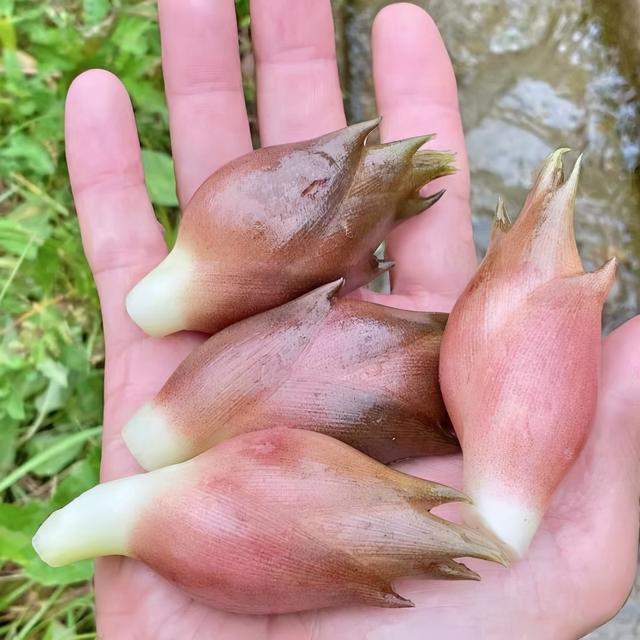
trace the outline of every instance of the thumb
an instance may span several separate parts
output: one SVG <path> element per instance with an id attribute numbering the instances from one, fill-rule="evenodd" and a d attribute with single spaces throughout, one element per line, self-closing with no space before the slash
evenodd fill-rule
<path id="1" fill-rule="evenodd" d="M 580 588 L 574 594 L 574 607 L 578 614 L 577 622 L 585 631 L 603 623 L 614 616 L 627 598 L 635 575 L 638 544 L 638 501 L 640 490 L 640 315 L 627 322 L 606 338 L 603 345 L 600 389 L 597 412 L 590 437 L 579 458 L 557 493 L 548 514 L 547 525 L 554 533 L 556 548 L 568 564 L 567 573 Z"/>
<path id="2" fill-rule="evenodd" d="M 629 485 L 634 488 L 636 499 L 640 494 L 640 315 L 628 321 L 609 335 L 604 341 L 601 374 L 601 393 L 599 401 L 598 422 L 606 423 L 604 427 L 614 441 L 617 461 L 625 468 L 620 470 L 627 475 Z"/>

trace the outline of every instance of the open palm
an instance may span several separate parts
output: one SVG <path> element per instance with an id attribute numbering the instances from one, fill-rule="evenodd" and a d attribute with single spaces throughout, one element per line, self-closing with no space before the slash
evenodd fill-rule
<path id="1" fill-rule="evenodd" d="M 100 637 L 109 640 L 263 639 L 495 638 L 576 638 L 613 616 L 627 595 L 635 572 L 640 484 L 640 319 L 636 318 L 607 338 L 603 356 L 602 391 L 594 432 L 579 460 L 560 489 L 527 559 L 508 569 L 470 562 L 484 576 L 481 583 L 406 581 L 399 590 L 417 604 L 414 610 L 346 609 L 267 617 L 245 617 L 219 612 L 197 604 L 139 562 L 120 558 L 101 559 L 96 566 L 97 617 Z M 178 364 L 203 337 L 184 333 L 161 339 L 146 338 L 125 314 L 124 299 L 131 287 L 163 258 L 167 250 L 145 189 L 134 117 L 127 94 L 118 79 L 103 71 L 90 71 L 77 78 L 70 90 L 67 105 L 67 156 L 84 245 L 101 298 L 107 353 L 102 475 L 105 480 L 140 471 L 120 438 L 120 430 L 132 413 L 157 392 Z M 437 147 L 457 151 L 458 174 L 446 180 L 447 196 L 431 210 L 403 224 L 387 242 L 388 255 L 396 260 L 391 296 L 359 292 L 370 299 L 405 308 L 448 311 L 476 267 L 469 212 L 469 179 L 454 75 L 438 30 L 426 13 L 411 4 L 395 4 L 380 12 L 373 30 L 374 79 L 384 141 L 437 131 Z M 211 171 L 252 148 L 243 96 L 233 0 L 160 0 L 164 69 L 179 197 L 183 206 Z M 264 145 L 307 139 L 346 125 L 336 65 L 330 0 L 252 0 L 253 45 L 256 53 L 260 134 Z M 460 487 L 461 460 L 458 456 L 405 463 L 406 471 Z"/>

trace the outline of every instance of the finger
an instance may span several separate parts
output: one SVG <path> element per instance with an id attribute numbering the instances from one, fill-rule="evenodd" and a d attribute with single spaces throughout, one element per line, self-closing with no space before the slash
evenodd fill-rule
<path id="1" fill-rule="evenodd" d="M 344 127 L 346 123 L 337 68 L 333 22 L 329 0 L 251 0 L 251 9 L 253 45 L 256 58 L 257 96 L 260 134 L 263 146 L 307 139 Z"/>
<path id="2" fill-rule="evenodd" d="M 553 499 L 544 527 L 555 534 L 557 548 L 563 556 L 573 563 L 576 584 L 588 584 L 597 575 L 598 584 L 597 595 L 607 594 L 606 604 L 591 602 L 601 614 L 599 625 L 614 614 L 627 597 L 635 575 L 638 544 L 638 499 L 640 488 L 640 317 L 636 317 L 611 334 L 604 342 L 598 406 L 591 434 L 583 451 Z"/>
<path id="3" fill-rule="evenodd" d="M 159 0 L 163 69 L 170 116 L 172 150 L 175 163 L 178 193 L 182 205 L 186 204 L 200 184 L 216 169 L 230 160 L 252 150 L 251 139 L 243 91 L 234 1 L 230 0 Z"/>
<path id="4" fill-rule="evenodd" d="M 415 5 L 402 3 L 388 6 L 379 13 L 374 23 L 372 41 L 374 80 L 379 113 L 383 118 L 380 136 L 385 141 L 429 133 L 438 134 L 432 147 L 456 152 L 457 174 L 428 187 L 430 192 L 443 188 L 447 189 L 445 197 L 427 212 L 419 215 L 398 227 L 387 240 L 387 255 L 397 263 L 391 275 L 393 293 L 414 296 L 428 294 L 431 310 L 448 310 L 466 284 L 476 266 L 469 205 L 469 173 L 457 95 L 456 81 L 446 49 L 436 26 L 428 14 Z"/>
<path id="5" fill-rule="evenodd" d="M 578 503 L 596 518 L 600 518 L 603 497 L 610 494 L 637 503 L 640 492 L 640 383 L 640 315 L 625 323 L 605 339 L 603 345 L 597 412 L 591 434 L 583 452 L 570 478 L 568 491 L 575 491 L 581 499 L 572 498 L 573 509 Z"/>
<path id="6" fill-rule="evenodd" d="M 106 349 L 105 412 L 103 442 L 103 478 L 108 479 L 136 471 L 138 467 L 125 449 L 119 434 L 121 427 L 135 409 L 155 393 L 177 363 L 193 345 L 192 337 L 178 336 L 169 341 L 152 341 L 144 336 L 127 315 L 123 301 L 131 287 L 166 255 L 166 246 L 146 191 L 134 116 L 129 98 L 121 82 L 109 72 L 95 70 L 84 73 L 73 82 L 66 101 L 66 152 L 72 189 L 80 225 L 84 250 L 95 279 L 101 303 Z M 140 376 L 141 371 L 152 372 L 153 375 Z"/>
<path id="7" fill-rule="evenodd" d="M 616 460 L 626 463 L 626 468 L 616 464 L 616 471 L 626 475 L 624 481 L 635 493 L 636 499 L 640 492 L 640 316 L 636 316 L 611 333 L 604 341 L 599 410 L 612 417 L 608 426 L 601 428 L 612 433 L 605 433 L 608 440 L 616 440 L 613 449 L 617 449 Z"/>
<path id="8" fill-rule="evenodd" d="M 167 254 L 161 227 L 156 219 L 146 191 L 134 115 L 126 90 L 116 77 L 106 71 L 94 70 L 80 75 L 70 87 L 66 103 L 66 154 L 72 188 L 81 230 L 84 249 L 100 295 L 106 341 L 109 349 L 121 350 L 142 335 L 125 313 L 124 299 L 133 284 L 156 265 Z"/>

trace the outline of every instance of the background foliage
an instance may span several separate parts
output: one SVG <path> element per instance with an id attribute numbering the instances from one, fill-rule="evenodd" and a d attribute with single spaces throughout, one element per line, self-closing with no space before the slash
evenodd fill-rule
<path id="1" fill-rule="evenodd" d="M 69 188 L 63 146 L 63 108 L 66 89 L 77 74 L 91 67 L 108 68 L 121 77 L 131 94 L 136 110 L 148 186 L 159 216 L 172 236 L 177 206 L 169 148 L 167 112 L 162 89 L 159 40 L 155 3 L 149 0 L 62 0 L 44 3 L 40 0 L 0 0 L 0 329 L 0 600 L 0 638 L 66 640 L 95 637 L 90 579 L 93 567 L 87 562 L 53 570 L 42 563 L 31 548 L 31 536 L 47 514 L 97 482 L 98 474 L 104 355 L 97 295 L 83 254 Z M 248 29 L 248 0 L 237 0 L 243 47 Z"/>

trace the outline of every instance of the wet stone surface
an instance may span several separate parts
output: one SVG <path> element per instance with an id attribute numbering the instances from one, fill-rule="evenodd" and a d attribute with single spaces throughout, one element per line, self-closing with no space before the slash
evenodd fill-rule
<path id="1" fill-rule="evenodd" d="M 585 267 L 593 271 L 609 257 L 616 256 L 620 264 L 617 281 L 605 309 L 605 330 L 609 331 L 640 311 L 640 242 L 639 99 L 637 89 L 640 79 L 640 0 L 462 0 L 423 0 L 415 2 L 429 10 L 441 29 L 455 67 L 471 164 L 474 225 L 479 257 L 485 252 L 497 195 L 502 194 L 513 217 L 519 211 L 538 165 L 551 150 L 564 146 L 586 153 L 576 216 L 576 232 Z M 370 67 L 370 28 L 375 13 L 390 1 L 380 0 L 334 0 L 339 30 L 339 48 L 349 121 L 365 120 L 376 114 Z M 588 636 L 589 640 L 628 640 L 640 638 L 640 579 L 626 605 L 614 620 Z"/>
<path id="2" fill-rule="evenodd" d="M 598 3 L 587 0 L 544 0 L 534 3 L 517 0 L 421 0 L 439 24 L 455 66 L 472 170 L 472 199 L 478 254 L 484 254 L 497 195 L 501 193 L 512 216 L 518 213 L 537 167 L 551 150 L 564 146 L 586 153 L 576 216 L 576 232 L 585 267 L 593 271 L 613 255 L 620 260 L 619 274 L 605 311 L 605 330 L 611 330 L 640 309 L 640 187 L 638 131 L 640 102 L 633 86 L 634 74 L 623 75 L 638 52 L 636 40 L 621 37 L 617 24 L 628 16 L 620 14 L 628 3 Z M 342 33 L 343 77 L 347 91 L 346 103 L 351 121 L 364 120 L 376 114 L 370 67 L 370 28 L 375 13 L 389 1 L 373 0 L 336 1 Z M 633 50 L 612 47 L 607 42 L 628 43 Z"/>

